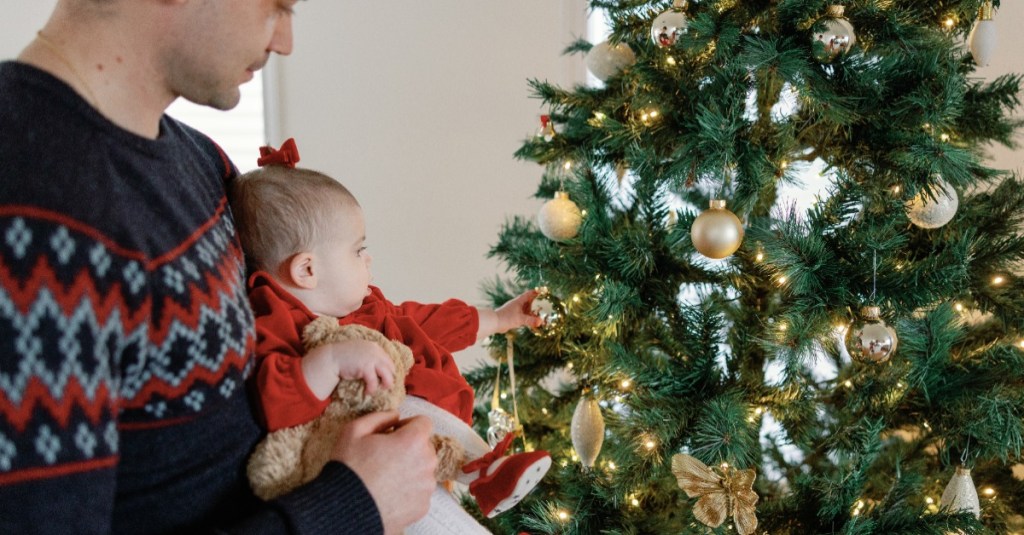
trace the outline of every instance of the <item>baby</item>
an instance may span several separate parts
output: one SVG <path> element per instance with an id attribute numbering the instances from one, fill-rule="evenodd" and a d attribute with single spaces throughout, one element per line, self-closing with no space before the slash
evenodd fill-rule
<path id="1" fill-rule="evenodd" d="M 291 138 L 278 150 L 261 148 L 260 168 L 239 177 L 231 188 L 231 205 L 251 274 L 248 285 L 257 327 L 257 390 L 268 431 L 295 426 L 312 420 L 324 411 L 340 378 L 364 380 L 366 393 L 393 385 L 394 367 L 382 347 L 367 341 L 352 340 L 320 346 L 303 355 L 302 329 L 320 315 L 336 317 L 341 325 L 356 324 L 373 329 L 411 348 L 415 361 L 404 382 L 408 396 L 401 409 L 403 416 L 422 414 L 432 418 L 437 433 L 451 436 L 461 444 L 467 457 L 466 473 L 457 480 L 466 484 L 484 515 L 491 517 L 512 507 L 536 486 L 552 463 L 549 455 L 542 451 L 503 455 L 510 441 L 505 440 L 493 450 L 470 428 L 474 399 L 473 391 L 457 367 L 452 354 L 487 336 L 525 326 L 537 327 L 541 320 L 529 310 L 536 292 L 526 292 L 495 310 L 474 307 L 453 299 L 439 304 L 391 303 L 370 281 L 371 256 L 365 245 L 365 226 L 362 209 L 352 194 L 337 181 L 318 172 L 294 167 L 299 155 Z"/>

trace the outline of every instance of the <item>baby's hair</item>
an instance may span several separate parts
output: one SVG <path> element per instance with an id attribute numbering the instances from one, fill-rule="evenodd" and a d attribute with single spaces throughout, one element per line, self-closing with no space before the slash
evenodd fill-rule
<path id="1" fill-rule="evenodd" d="M 273 273 L 285 260 L 298 253 L 309 251 L 327 237 L 325 232 L 335 220 L 341 202 L 344 210 L 359 204 L 345 186 L 328 176 L 313 170 L 275 165 L 270 165 L 245 173 L 236 179 L 230 189 L 230 202 L 238 233 L 249 270 L 265 270 Z"/>

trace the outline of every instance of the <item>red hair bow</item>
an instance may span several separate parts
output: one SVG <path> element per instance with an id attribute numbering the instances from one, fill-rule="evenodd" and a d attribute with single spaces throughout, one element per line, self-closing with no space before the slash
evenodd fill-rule
<path id="1" fill-rule="evenodd" d="M 296 164 L 300 159 L 296 144 L 294 138 L 290 138 L 282 144 L 280 149 L 276 150 L 269 146 L 260 147 L 260 156 L 257 161 L 257 165 L 261 167 L 268 165 L 282 165 L 287 167 L 294 168 Z"/>

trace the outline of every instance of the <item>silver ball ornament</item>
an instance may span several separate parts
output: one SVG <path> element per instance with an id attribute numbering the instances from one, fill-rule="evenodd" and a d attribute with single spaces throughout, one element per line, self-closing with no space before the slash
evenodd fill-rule
<path id="1" fill-rule="evenodd" d="M 827 62 L 832 60 L 839 55 L 849 52 L 856 42 L 856 36 L 853 26 L 844 16 L 844 6 L 834 5 L 829 7 L 827 14 L 828 19 L 822 23 L 824 27 L 821 31 L 814 33 L 815 42 L 820 43 L 822 47 L 820 51 L 816 49 L 816 55 L 819 61 Z"/>
<path id="2" fill-rule="evenodd" d="M 688 25 L 688 21 L 685 12 L 675 7 L 658 15 L 653 22 L 651 28 L 651 36 L 653 43 L 662 48 L 668 48 L 674 46 L 681 35 L 686 32 Z"/>
<path id="3" fill-rule="evenodd" d="M 542 335 L 549 335 L 553 333 L 560 324 L 565 311 L 564 306 L 550 291 L 546 286 L 542 286 L 535 289 L 539 292 L 532 302 L 532 313 L 541 318 L 542 324 L 535 329 Z"/>
<path id="4" fill-rule="evenodd" d="M 876 306 L 865 306 L 861 312 L 862 318 L 851 326 L 847 333 L 846 340 L 846 347 L 852 359 L 863 362 L 883 363 L 889 360 L 894 353 L 898 342 L 898 338 L 894 329 L 886 325 L 880 317 L 880 308 Z"/>
<path id="5" fill-rule="evenodd" d="M 732 255 L 739 247 L 742 242 L 744 231 L 742 224 L 738 217 L 726 208 L 726 204 L 724 200 L 715 199 L 710 201 L 710 207 L 699 215 L 694 221 L 691 227 L 691 239 L 696 250 L 704 256 L 713 259 L 721 259 Z"/>
<path id="6" fill-rule="evenodd" d="M 589 71 L 601 81 L 606 81 L 619 73 L 636 62 L 636 56 L 630 47 L 625 43 L 618 43 L 613 45 L 606 40 L 592 47 L 585 57 L 585 62 Z"/>
<path id="7" fill-rule="evenodd" d="M 949 222 L 957 212 L 959 204 L 957 192 L 949 183 L 940 178 L 936 177 L 935 184 L 938 188 L 933 188 L 934 198 L 922 191 L 906 203 L 906 212 L 907 216 L 913 224 L 921 228 L 932 229 L 941 227 Z"/>
<path id="8" fill-rule="evenodd" d="M 538 213 L 537 219 L 541 232 L 548 238 L 554 241 L 561 242 L 574 238 L 578 233 L 582 220 L 582 214 L 578 206 L 571 200 L 566 192 L 559 191 L 554 194 L 554 198 L 548 201 L 543 205 Z"/>

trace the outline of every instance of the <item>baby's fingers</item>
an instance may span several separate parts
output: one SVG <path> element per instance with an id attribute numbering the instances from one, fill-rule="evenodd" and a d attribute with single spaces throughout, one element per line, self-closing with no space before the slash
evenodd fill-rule
<path id="1" fill-rule="evenodd" d="M 364 395 L 368 396 L 374 394 L 377 390 L 380 384 L 377 374 L 373 368 L 370 368 L 363 373 L 364 387 Z"/>

